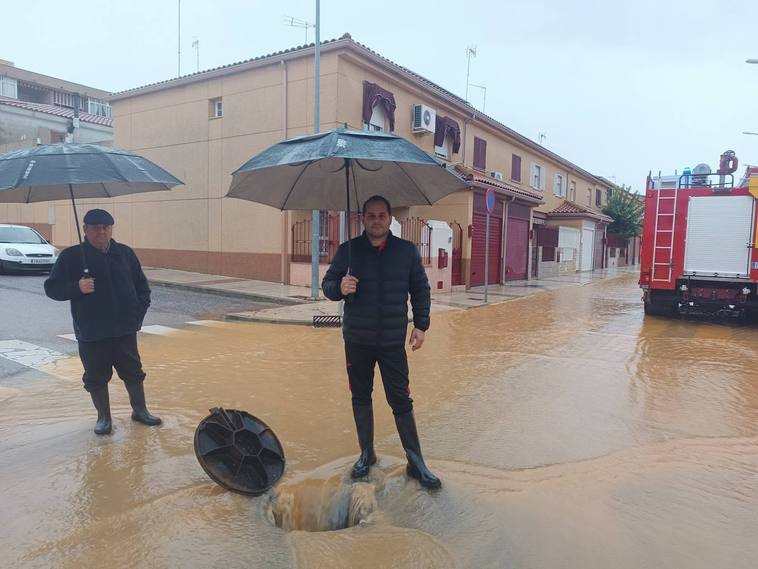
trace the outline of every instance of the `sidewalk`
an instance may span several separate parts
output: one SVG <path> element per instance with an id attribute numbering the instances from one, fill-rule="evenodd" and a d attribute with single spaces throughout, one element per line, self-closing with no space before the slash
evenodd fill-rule
<path id="1" fill-rule="evenodd" d="M 338 315 L 338 303 L 326 300 L 321 292 L 318 301 L 310 300 L 310 288 L 268 282 L 167 269 L 145 267 L 144 271 L 151 284 L 245 298 L 258 302 L 271 302 L 273 307 L 247 312 L 227 314 L 226 319 L 289 324 L 312 325 L 313 315 Z M 513 281 L 503 285 L 488 285 L 488 304 L 497 304 L 518 298 L 558 289 L 589 284 L 597 281 L 639 272 L 639 266 L 633 266 L 564 275 L 543 279 L 527 281 Z M 484 286 L 445 293 L 432 293 L 432 312 L 469 309 L 484 306 Z"/>

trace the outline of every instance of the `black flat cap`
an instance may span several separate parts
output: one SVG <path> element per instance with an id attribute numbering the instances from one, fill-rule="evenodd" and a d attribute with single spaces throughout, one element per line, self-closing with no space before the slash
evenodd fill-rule
<path id="1" fill-rule="evenodd" d="M 102 209 L 93 209 L 88 211 L 85 215 L 83 219 L 84 224 L 91 225 L 114 225 L 114 219 L 109 212 Z"/>

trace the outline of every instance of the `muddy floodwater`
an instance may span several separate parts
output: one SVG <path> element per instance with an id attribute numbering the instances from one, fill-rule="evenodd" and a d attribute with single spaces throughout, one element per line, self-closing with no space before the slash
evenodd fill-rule
<path id="1" fill-rule="evenodd" d="M 379 381 L 375 392 L 377 464 L 369 480 L 351 484 L 348 473 L 357 450 L 339 330 L 231 322 L 212 327 L 188 327 L 172 335 L 141 337 L 149 408 L 164 419 L 163 427 L 149 428 L 130 422 L 126 392 L 118 379 L 110 383 L 115 432 L 108 438 L 93 435 L 95 412 L 80 385 L 81 366 L 75 357 L 58 360 L 26 382 L 0 381 L 0 566 L 54 568 L 285 568 L 615 568 L 713 569 L 758 567 L 758 327 L 644 318 L 634 275 L 471 310 L 434 314 L 424 349 L 410 355 L 412 393 L 425 456 L 445 486 L 431 494 L 406 477 L 400 444 Z M 255 499 L 231 493 L 209 480 L 192 451 L 195 428 L 213 406 L 245 410 L 271 425 L 285 448 L 286 473 L 273 492 Z"/>

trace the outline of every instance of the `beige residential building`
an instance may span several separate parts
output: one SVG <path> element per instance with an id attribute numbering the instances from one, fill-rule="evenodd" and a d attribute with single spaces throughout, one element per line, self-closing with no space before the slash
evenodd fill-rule
<path id="1" fill-rule="evenodd" d="M 158 163 L 186 183 L 172 191 L 82 202 L 82 209 L 96 204 L 113 212 L 116 219 L 115 237 L 134 246 L 145 265 L 302 284 L 309 283 L 310 212 L 282 212 L 266 206 L 225 197 L 233 171 L 254 155 L 282 139 L 313 132 L 314 50 L 313 46 L 289 50 L 111 95 L 115 146 L 132 150 Z M 470 188 L 430 206 L 393 210 L 405 235 L 418 243 L 431 271 L 438 253 L 431 250 L 430 228 L 423 220 L 447 221 L 452 228 L 451 284 L 475 286 L 484 283 L 485 191 L 494 189 L 497 204 L 491 215 L 489 283 L 534 277 L 542 272 L 584 270 L 603 265 L 603 237 L 608 219 L 599 212 L 606 199 L 607 183 L 480 112 L 459 97 L 407 69 L 380 56 L 347 36 L 321 45 L 321 131 L 345 125 L 351 128 L 391 130 L 434 155 L 470 182 Z M 335 212 L 322 212 L 321 249 L 324 269 L 339 239 Z M 54 243 L 64 246 L 76 240 L 66 203 L 55 204 Z M 1 218 L 48 218 L 49 203 L 38 206 L 0 206 Z"/>

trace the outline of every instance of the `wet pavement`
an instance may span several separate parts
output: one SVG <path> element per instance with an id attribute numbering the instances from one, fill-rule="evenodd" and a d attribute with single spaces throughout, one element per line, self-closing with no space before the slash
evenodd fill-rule
<path id="1" fill-rule="evenodd" d="M 141 337 L 150 409 L 164 418 L 164 426 L 151 428 L 131 423 L 125 391 L 117 380 L 110 383 L 115 434 L 102 438 L 93 435 L 94 411 L 80 384 L 80 363 L 73 357 L 60 358 L 12 381 L 0 380 L 0 538 L 3 566 L 13 567 L 120 567 L 370 567 L 659 568 L 752 568 L 758 563 L 758 327 L 643 317 L 635 275 L 564 288 L 479 309 L 436 312 L 424 349 L 410 355 L 411 385 L 425 456 L 445 485 L 439 492 L 428 493 L 406 477 L 398 438 L 378 381 L 375 401 L 378 462 L 368 480 L 352 484 L 347 478 L 357 450 L 339 330 L 245 322 L 220 322 L 211 327 L 188 327 L 167 335 Z M 211 481 L 197 462 L 192 447 L 194 429 L 212 406 L 247 410 L 271 425 L 284 446 L 288 469 L 275 491 L 258 499 L 228 493 Z"/>

